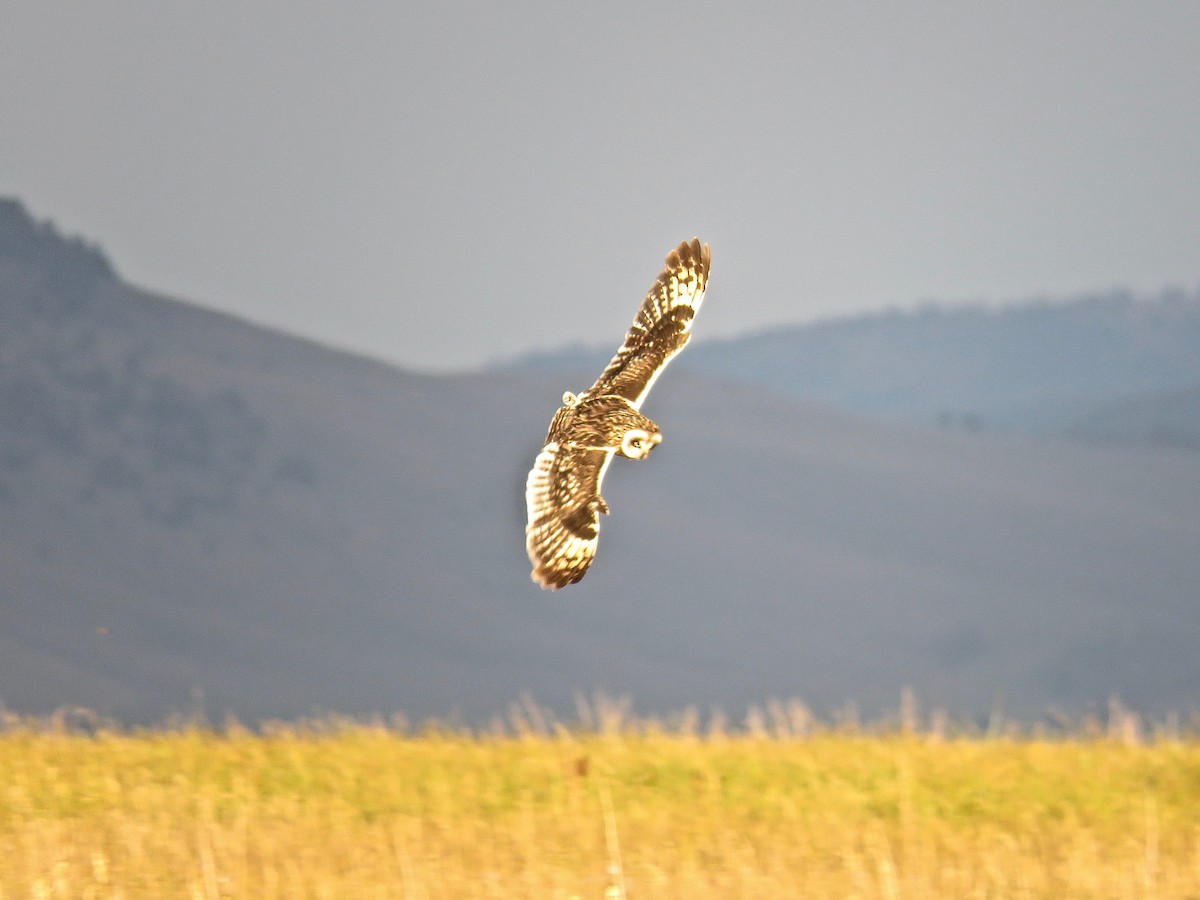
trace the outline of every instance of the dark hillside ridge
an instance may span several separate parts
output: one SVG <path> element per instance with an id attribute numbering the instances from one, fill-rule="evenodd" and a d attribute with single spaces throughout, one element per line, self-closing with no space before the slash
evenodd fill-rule
<path id="1" fill-rule="evenodd" d="M 51 223 L 35 223 L 20 202 L 10 198 L 0 198 L 0 277 L 8 281 L 30 279 L 21 289 L 8 291 L 0 299 L 6 306 L 4 313 L 7 320 L 24 313 L 50 320 L 82 311 L 102 284 L 115 281 L 116 274 L 109 260 L 99 249 L 78 238 L 64 238 Z M 13 308 L 18 304 L 27 307 L 23 309 Z"/>

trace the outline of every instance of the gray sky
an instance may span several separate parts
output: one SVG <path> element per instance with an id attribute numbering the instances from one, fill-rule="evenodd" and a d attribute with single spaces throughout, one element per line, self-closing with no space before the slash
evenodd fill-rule
<path id="1" fill-rule="evenodd" d="M 714 245 L 714 269 L 700 339 L 924 299 L 1001 301 L 1122 286 L 1145 291 L 1200 284 L 1200 2 L 655 4 L 320 2 L 8 2 L 3 3 L 0 33 L 0 193 L 21 196 L 36 215 L 101 243 L 127 278 L 141 285 L 399 363 L 439 371 L 571 341 L 617 344 L 668 248 L 695 234 Z"/>

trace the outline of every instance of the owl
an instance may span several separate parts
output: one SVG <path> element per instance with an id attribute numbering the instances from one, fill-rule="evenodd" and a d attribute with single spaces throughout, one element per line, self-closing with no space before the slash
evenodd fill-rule
<path id="1" fill-rule="evenodd" d="M 610 512 L 600 492 L 605 472 L 615 456 L 644 460 L 663 439 L 658 425 L 639 411 L 644 399 L 669 362 L 690 341 L 692 324 L 704 297 L 711 261 L 710 247 L 695 239 L 682 243 L 667 255 L 664 269 L 650 289 L 621 347 L 595 383 L 581 394 L 565 393 L 526 483 L 527 522 L 526 548 L 533 567 L 531 578 L 543 588 L 556 589 L 581 581 L 596 555 L 600 514 Z"/>

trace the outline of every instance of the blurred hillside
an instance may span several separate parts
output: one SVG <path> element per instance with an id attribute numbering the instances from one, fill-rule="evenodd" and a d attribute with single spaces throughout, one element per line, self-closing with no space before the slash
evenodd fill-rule
<path id="1" fill-rule="evenodd" d="M 998 308 L 928 306 L 916 312 L 896 311 L 780 328 L 735 339 L 701 343 L 678 362 L 680 369 L 765 388 L 794 398 L 879 419 L 965 430 L 983 429 L 1196 448 L 1200 434 L 1200 410 L 1194 400 L 1200 390 L 1200 292 L 1169 291 L 1143 299 L 1119 291 L 1058 302 L 1040 301 Z M 571 366 L 589 370 L 603 365 L 612 353 L 608 348 L 576 348 L 522 357 L 503 366 L 509 371 L 548 372 Z"/>
<path id="2" fill-rule="evenodd" d="M 437 378 L 419 376 L 130 287 L 98 249 L 32 220 L 20 203 L 0 203 L 0 703 L 27 713 L 79 704 L 132 721 L 151 721 L 201 705 L 211 716 L 290 717 L 321 710 L 486 719 L 526 690 L 542 703 L 569 712 L 575 691 L 629 693 L 647 713 L 718 703 L 733 714 L 769 696 L 801 696 L 824 712 L 854 699 L 864 711 L 894 707 L 902 685 L 961 715 L 985 713 L 999 699 L 1012 713 L 1031 717 L 1054 705 L 1075 709 L 1117 693 L 1136 709 L 1189 708 L 1200 694 L 1200 554 L 1200 454 L 1180 448 L 1086 443 L 872 421 L 735 379 L 673 368 L 646 405 L 667 436 L 650 463 L 615 463 L 604 488 L 610 507 L 598 561 L 583 583 L 558 594 L 541 593 L 530 583 L 523 545 L 523 481 L 563 390 L 588 385 L 598 368 Z"/>

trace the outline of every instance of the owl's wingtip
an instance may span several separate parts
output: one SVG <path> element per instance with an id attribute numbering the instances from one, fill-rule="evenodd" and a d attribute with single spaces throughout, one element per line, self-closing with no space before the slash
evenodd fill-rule
<path id="1" fill-rule="evenodd" d="M 551 581 L 543 579 L 538 569 L 534 569 L 531 573 L 530 578 L 532 582 L 538 585 L 540 589 L 553 591 L 558 589 L 558 586 Z"/>
<path id="2" fill-rule="evenodd" d="M 543 590 L 556 591 L 572 584 L 578 583 L 586 572 L 562 573 L 557 573 L 538 567 L 531 572 L 531 580 Z M 568 577 L 564 578 L 565 573 Z"/>
<path id="3" fill-rule="evenodd" d="M 689 241 L 682 241 L 667 257 L 667 265 L 676 267 L 686 260 L 690 260 L 700 264 L 706 273 L 711 263 L 711 248 L 707 242 L 702 242 L 695 236 Z"/>

